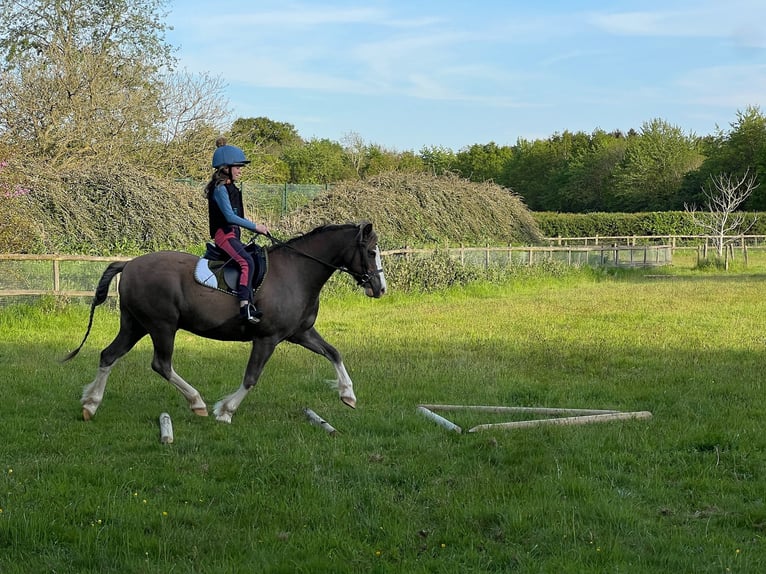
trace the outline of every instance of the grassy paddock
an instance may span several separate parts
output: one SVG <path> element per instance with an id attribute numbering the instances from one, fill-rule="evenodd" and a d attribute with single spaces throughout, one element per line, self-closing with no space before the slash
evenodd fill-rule
<path id="1" fill-rule="evenodd" d="M 79 394 L 95 374 L 98 354 L 118 329 L 115 310 L 99 308 L 88 345 L 72 363 L 55 362 L 80 341 L 87 322 L 87 307 L 46 305 L 0 309 L 2 385 L 0 463 L 0 570 L 4 572 L 632 572 L 757 572 L 766 569 L 766 452 L 763 365 L 766 276 L 755 274 L 696 274 L 649 279 L 636 272 L 612 276 L 576 273 L 555 279 L 525 278 L 502 286 L 484 285 L 420 296 L 393 295 L 378 301 L 342 294 L 325 300 L 318 329 L 343 352 L 360 401 L 356 412 L 344 406 L 323 382 L 335 376 L 329 363 L 297 347 L 280 346 L 231 426 L 191 415 L 180 395 L 150 370 L 151 345 L 144 341 L 114 369 L 103 405 L 92 423 L 80 421 Z M 653 411 L 651 420 L 456 435 L 414 412 L 420 402 L 561 407 Z M 237 387 L 247 358 L 247 346 L 207 341 L 179 334 L 175 368 L 202 392 L 209 405 Z M 300 408 L 310 406 L 341 432 L 335 439 L 305 421 Z M 171 446 L 159 443 L 158 415 L 165 410 L 172 416 L 176 440 Z M 502 416 L 455 413 L 449 417 L 462 426 L 510 419 Z"/>

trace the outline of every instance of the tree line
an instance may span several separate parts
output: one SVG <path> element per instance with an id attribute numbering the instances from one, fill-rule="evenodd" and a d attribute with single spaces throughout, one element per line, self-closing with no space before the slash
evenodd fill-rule
<path id="1" fill-rule="evenodd" d="M 533 211 L 580 212 L 632 212 L 678 210 L 702 200 L 713 179 L 723 174 L 733 177 L 751 173 L 757 185 L 766 175 L 766 118 L 757 106 L 739 110 L 729 126 L 703 136 L 688 133 L 662 119 L 653 119 L 626 133 L 596 129 L 591 133 L 562 131 L 542 140 L 519 139 L 515 144 L 476 143 L 455 151 L 439 145 L 403 152 L 365 141 L 358 133 L 348 133 L 339 141 L 317 138 L 303 139 L 292 124 L 263 117 L 229 119 L 222 79 L 207 75 L 191 75 L 180 69 L 165 38 L 166 0 L 32 0 L 24 3 L 0 0 L 0 193 L 7 198 L 39 186 L 39 178 L 66 181 L 70 174 L 87 172 L 105 165 L 117 172 L 126 166 L 133 175 L 137 170 L 154 180 L 207 179 L 215 138 L 224 134 L 253 160 L 245 180 L 255 183 L 326 183 L 371 178 L 386 172 L 452 173 L 476 182 L 491 181 L 517 192 Z M 758 186 L 741 209 L 766 210 L 766 186 Z"/>
<path id="2" fill-rule="evenodd" d="M 520 139 L 514 145 L 474 144 L 456 151 L 437 146 L 423 148 L 418 152 L 388 150 L 376 144 L 366 144 L 358 134 L 347 134 L 341 142 L 315 139 L 303 141 L 292 124 L 257 118 L 235 120 L 229 131 L 232 140 L 244 147 L 255 160 L 256 177 L 265 182 L 326 183 L 351 179 L 365 179 L 387 171 L 426 171 L 437 175 L 449 172 L 476 182 L 492 181 L 519 193 L 532 211 L 583 212 L 631 212 L 683 210 L 685 206 L 699 204 L 720 176 L 740 177 L 747 172 L 754 177 L 756 186 L 766 174 L 766 119 L 758 107 L 752 106 L 738 112 L 730 127 L 702 137 L 686 133 L 662 119 L 654 119 L 627 133 L 596 130 L 591 133 L 563 131 L 545 139 L 530 140 Z M 766 189 L 756 189 L 742 208 L 762 211 L 766 206 Z"/>

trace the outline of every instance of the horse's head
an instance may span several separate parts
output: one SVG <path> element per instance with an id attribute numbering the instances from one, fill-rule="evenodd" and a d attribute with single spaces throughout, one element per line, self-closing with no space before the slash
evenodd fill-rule
<path id="1" fill-rule="evenodd" d="M 348 272 L 354 277 L 359 285 L 364 288 L 366 296 L 378 298 L 385 294 L 387 287 L 378 246 L 378 239 L 371 223 L 365 222 L 358 225 L 357 243 L 358 247 L 357 252 L 348 268 Z"/>

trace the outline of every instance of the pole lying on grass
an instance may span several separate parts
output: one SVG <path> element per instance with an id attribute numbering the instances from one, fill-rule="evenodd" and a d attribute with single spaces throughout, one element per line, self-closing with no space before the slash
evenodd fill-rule
<path id="1" fill-rule="evenodd" d="M 578 425 L 619 420 L 642 419 L 647 419 L 652 417 L 651 412 L 645 411 L 638 412 L 613 412 L 601 414 L 573 416 L 560 418 L 542 419 L 486 424 L 478 425 L 468 430 L 469 433 L 495 429 L 504 429 L 527 428 L 536 426 L 557 425 Z"/>
<path id="2" fill-rule="evenodd" d="M 499 413 L 517 413 L 547 415 L 556 417 L 549 418 L 477 425 L 466 431 L 470 433 L 494 429 L 513 429 L 549 425 L 580 425 L 608 421 L 651 418 L 652 414 L 648 411 L 626 412 L 612 410 L 533 407 L 463 405 L 422 404 L 417 407 L 417 411 L 446 429 L 462 433 L 461 427 L 434 412 L 434 410 L 451 411 L 463 410 L 476 412 Z"/>
<path id="3" fill-rule="evenodd" d="M 421 405 L 417 407 L 417 411 L 421 413 L 427 417 L 441 426 L 447 429 L 458 433 L 462 433 L 461 427 L 455 424 L 443 417 L 433 412 L 426 406 Z"/>
<path id="4" fill-rule="evenodd" d="M 310 423 L 321 428 L 327 432 L 331 436 L 335 436 L 337 430 L 325 420 L 312 410 L 308 408 L 304 408 L 303 411 L 307 417 Z"/>
<path id="5" fill-rule="evenodd" d="M 470 411 L 476 411 L 494 413 L 522 413 L 552 415 L 568 415 L 577 416 L 590 415 L 611 414 L 621 412 L 616 410 L 585 409 L 563 408 L 537 407 L 507 406 L 458 405 L 423 404 L 419 406 L 429 410 L 453 411 L 457 410 Z"/>
<path id="6" fill-rule="evenodd" d="M 173 443 L 174 438 L 173 433 L 172 423 L 169 413 L 162 413 L 159 417 L 160 431 L 160 442 L 164 444 L 168 444 Z"/>

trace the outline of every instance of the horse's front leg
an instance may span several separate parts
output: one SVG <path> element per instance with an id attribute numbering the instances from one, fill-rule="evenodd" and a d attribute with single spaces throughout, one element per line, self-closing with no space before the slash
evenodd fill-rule
<path id="1" fill-rule="evenodd" d="M 288 339 L 290 342 L 298 344 L 311 351 L 327 358 L 332 364 L 336 371 L 339 395 L 342 402 L 352 408 L 356 407 L 356 398 L 353 389 L 353 383 L 346 369 L 341 356 L 337 349 L 324 340 L 313 326 L 305 331 L 295 335 Z"/>
<path id="2" fill-rule="evenodd" d="M 272 354 L 276 346 L 275 344 L 269 341 L 261 340 L 254 340 L 243 381 L 238 390 L 218 401 L 214 407 L 214 413 L 217 420 L 223 422 L 230 423 L 233 415 L 252 387 L 256 385 L 266 363 Z"/>

